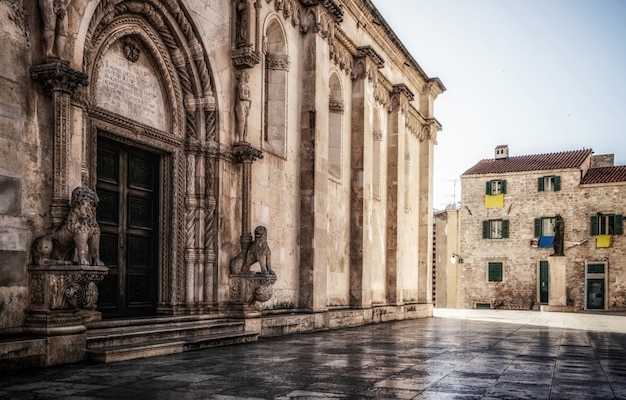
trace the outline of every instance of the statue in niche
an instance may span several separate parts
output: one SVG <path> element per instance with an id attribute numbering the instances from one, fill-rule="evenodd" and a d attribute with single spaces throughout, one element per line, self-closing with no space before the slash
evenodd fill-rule
<path id="1" fill-rule="evenodd" d="M 64 54 L 67 37 L 68 23 L 67 8 L 71 0 L 39 0 L 39 5 L 43 23 L 43 34 L 45 49 L 45 55 L 49 58 L 61 58 Z"/>
<path id="2" fill-rule="evenodd" d="M 564 222 L 562 217 L 558 213 L 555 217 L 554 228 L 553 251 L 552 256 L 564 256 Z"/>
<path id="3" fill-rule="evenodd" d="M 64 224 L 50 235 L 44 235 L 37 238 L 32 245 L 33 263 L 39 265 L 64 264 L 66 265 L 75 262 L 80 265 L 105 265 L 100 259 L 99 250 L 100 230 L 96 220 L 96 210 L 99 200 L 97 194 L 86 186 L 79 186 L 73 190 L 71 197 L 70 211 Z"/>
<path id="4" fill-rule="evenodd" d="M 254 233 L 255 237 L 247 249 L 245 249 L 234 258 L 232 260 L 230 264 L 231 273 L 236 274 L 249 272 L 252 265 L 258 262 L 261 270 L 260 274 L 267 274 L 276 275 L 271 268 L 271 252 L 267 244 L 267 229 L 263 226 L 256 226 Z"/>
<path id="5" fill-rule="evenodd" d="M 244 47 L 248 45 L 248 0 L 238 0 L 236 4 L 236 42 L 237 48 Z"/>
<path id="6" fill-rule="evenodd" d="M 250 90 L 248 85 L 249 75 L 246 71 L 243 71 L 239 79 L 239 83 L 237 89 L 237 99 L 235 113 L 237 125 L 236 128 L 236 140 L 239 142 L 245 142 L 247 138 L 247 124 L 251 101 Z"/>

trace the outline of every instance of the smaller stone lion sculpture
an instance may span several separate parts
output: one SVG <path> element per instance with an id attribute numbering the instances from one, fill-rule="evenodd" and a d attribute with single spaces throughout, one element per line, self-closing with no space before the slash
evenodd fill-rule
<path id="1" fill-rule="evenodd" d="M 73 190 L 71 197 L 70 211 L 64 224 L 51 234 L 38 237 L 32 245 L 33 262 L 38 265 L 61 264 L 70 264 L 74 261 L 80 265 L 105 265 L 100 259 L 99 248 L 100 230 L 96 220 L 96 208 L 100 199 L 94 191 L 84 186 L 79 186 Z"/>
<path id="2" fill-rule="evenodd" d="M 255 239 L 250 243 L 249 247 L 245 249 L 234 258 L 231 261 L 230 265 L 231 273 L 235 274 L 242 273 L 246 273 L 250 271 L 250 267 L 257 262 L 259 263 L 261 269 L 261 273 L 268 274 L 274 274 L 271 268 L 271 252 L 267 244 L 267 229 L 263 226 L 256 226 L 254 233 Z"/>

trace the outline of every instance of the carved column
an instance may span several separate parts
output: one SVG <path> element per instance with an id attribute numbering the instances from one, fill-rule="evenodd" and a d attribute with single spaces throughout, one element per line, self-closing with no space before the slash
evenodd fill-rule
<path id="1" fill-rule="evenodd" d="M 252 163 L 257 159 L 262 159 L 263 155 L 261 151 L 252 147 L 249 143 L 241 142 L 233 146 L 232 151 L 233 160 L 237 163 L 242 165 L 242 208 L 241 212 L 242 216 L 241 234 L 240 238 L 241 248 L 245 252 L 252 241 L 252 234 L 250 228 L 250 219 L 251 199 L 250 195 L 251 189 L 251 171 Z"/>
<path id="2" fill-rule="evenodd" d="M 185 267 L 186 275 L 185 302 L 187 307 L 193 306 L 195 302 L 196 286 L 196 275 L 195 266 L 197 261 L 196 246 L 196 211 L 198 203 L 195 195 L 196 175 L 195 170 L 196 158 L 192 151 L 187 154 L 187 171 L 186 175 L 187 185 L 185 201 L 186 214 L 185 215 Z"/>
<path id="3" fill-rule="evenodd" d="M 34 66 L 31 70 L 31 77 L 42 84 L 45 90 L 51 93 L 53 106 L 53 195 L 51 203 L 51 215 L 53 227 L 58 228 L 62 223 L 69 210 L 68 165 L 70 154 L 71 126 L 71 110 L 70 99 L 75 90 L 80 86 L 87 86 L 88 78 L 84 73 L 74 70 L 65 62 L 53 62 Z"/>

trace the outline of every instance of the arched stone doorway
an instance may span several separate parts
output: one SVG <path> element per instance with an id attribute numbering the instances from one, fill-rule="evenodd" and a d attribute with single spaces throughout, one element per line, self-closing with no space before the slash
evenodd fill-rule
<path id="1" fill-rule="evenodd" d="M 103 231 L 101 246 L 110 274 L 100 286 L 101 296 L 99 306 L 105 315 L 116 316 L 142 315 L 159 312 L 172 314 L 209 311 L 216 306 L 217 168 L 219 149 L 214 91 L 206 55 L 187 13 L 174 1 L 102 0 L 95 9 L 85 36 L 83 66 L 90 80 L 85 96 L 85 125 L 83 179 L 89 186 L 97 188 L 102 201 L 98 211 L 98 219 Z"/>

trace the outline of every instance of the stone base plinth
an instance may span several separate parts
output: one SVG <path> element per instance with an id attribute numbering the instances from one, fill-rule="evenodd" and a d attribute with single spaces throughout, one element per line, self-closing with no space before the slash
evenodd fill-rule
<path id="1" fill-rule="evenodd" d="M 579 310 L 577 307 L 573 306 L 559 306 L 541 305 L 540 307 L 540 311 L 545 312 L 578 312 Z"/>
<path id="2" fill-rule="evenodd" d="M 566 268 L 567 258 L 558 256 L 552 256 L 548 258 L 549 262 L 549 300 L 548 305 L 552 307 L 563 307 L 567 306 L 567 302 L 566 287 L 567 283 L 566 276 Z"/>

